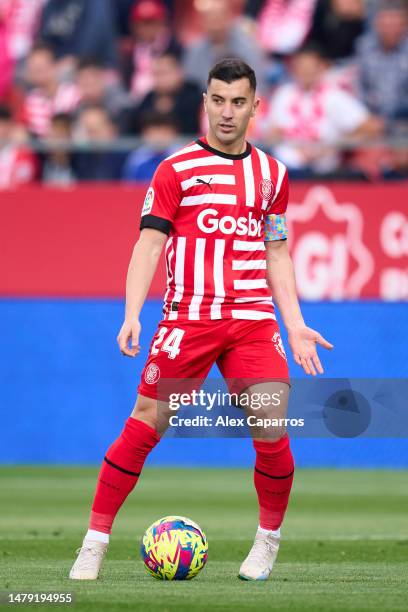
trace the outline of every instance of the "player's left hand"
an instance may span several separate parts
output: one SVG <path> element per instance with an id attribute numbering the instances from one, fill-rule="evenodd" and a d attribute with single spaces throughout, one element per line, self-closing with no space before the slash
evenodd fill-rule
<path id="1" fill-rule="evenodd" d="M 320 333 L 308 327 L 304 327 L 296 328 L 288 330 L 288 341 L 296 363 L 302 366 L 306 374 L 316 376 L 317 373 L 323 374 L 323 368 L 317 354 L 316 345 L 318 344 L 327 349 L 332 349 L 333 345 L 326 340 Z"/>

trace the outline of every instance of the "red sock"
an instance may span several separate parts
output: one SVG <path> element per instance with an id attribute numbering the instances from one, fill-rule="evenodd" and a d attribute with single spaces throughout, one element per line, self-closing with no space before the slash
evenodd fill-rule
<path id="1" fill-rule="evenodd" d="M 254 482 L 258 497 L 259 507 L 259 526 L 268 530 L 276 530 L 281 526 L 288 503 L 293 480 L 294 468 L 294 463 L 287 434 L 276 442 L 269 442 L 254 440 L 253 444 L 256 451 L 256 459 L 254 475 Z"/>
<path id="2" fill-rule="evenodd" d="M 109 534 L 114 520 L 121 506 L 138 481 L 146 457 L 158 442 L 160 438 L 155 430 L 142 421 L 129 417 L 121 434 L 108 450 L 100 471 L 90 518 L 89 529 L 95 530 Z"/>

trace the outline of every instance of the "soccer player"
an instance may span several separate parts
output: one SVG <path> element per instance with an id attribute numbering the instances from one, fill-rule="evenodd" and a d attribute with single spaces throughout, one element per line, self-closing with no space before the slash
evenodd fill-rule
<path id="1" fill-rule="evenodd" d="M 259 104 L 256 94 L 256 78 L 252 69 L 239 59 L 224 59 L 210 70 L 204 102 L 209 122 L 208 134 L 170 156 L 159 165 L 143 205 L 140 237 L 134 249 L 127 276 L 125 320 L 117 338 L 122 354 L 133 357 L 138 354 L 141 328 L 139 317 L 164 244 L 167 267 L 167 289 L 164 300 L 164 315 L 152 340 L 138 390 L 136 404 L 119 437 L 106 452 L 99 476 L 88 529 L 77 559 L 70 572 L 71 579 L 97 579 L 115 516 L 137 482 L 148 454 L 156 445 L 167 426 L 166 395 L 159 382 L 170 379 L 204 380 L 215 361 L 230 386 L 250 396 L 261 388 L 272 394 L 284 390 L 279 407 L 265 406 L 263 416 L 285 416 L 290 377 L 274 311 L 272 293 L 282 315 L 295 361 L 309 374 L 323 373 L 315 346 L 332 347 L 320 334 L 305 325 L 298 302 L 292 263 L 288 252 L 285 216 L 288 200 L 288 174 L 283 164 L 246 142 L 247 127 Z M 256 457 L 254 481 L 259 503 L 259 524 L 253 547 L 239 569 L 241 579 L 264 580 L 269 576 L 278 552 L 281 526 L 287 506 L 294 473 L 293 458 L 284 428 L 258 427 L 252 433 Z M 248 404 L 246 413 L 259 415 Z"/>

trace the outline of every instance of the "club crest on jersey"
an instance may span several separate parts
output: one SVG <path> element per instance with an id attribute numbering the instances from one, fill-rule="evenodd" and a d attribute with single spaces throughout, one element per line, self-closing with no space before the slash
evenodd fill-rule
<path id="1" fill-rule="evenodd" d="M 280 355 L 280 356 L 286 360 L 286 355 L 285 351 L 280 334 L 279 332 L 275 332 L 271 339 L 275 347 L 275 348 Z"/>
<path id="2" fill-rule="evenodd" d="M 259 189 L 261 197 L 262 195 L 263 200 L 268 200 L 271 198 L 273 189 L 273 184 L 271 180 L 266 178 L 263 178 L 260 182 Z"/>
<path id="3" fill-rule="evenodd" d="M 160 376 L 160 370 L 156 363 L 150 363 L 145 372 L 145 376 L 144 376 L 146 384 L 154 384 L 159 380 Z"/>
<path id="4" fill-rule="evenodd" d="M 150 187 L 147 192 L 145 198 L 141 215 L 143 216 L 150 213 L 151 212 L 154 200 L 154 191 L 153 187 Z"/>

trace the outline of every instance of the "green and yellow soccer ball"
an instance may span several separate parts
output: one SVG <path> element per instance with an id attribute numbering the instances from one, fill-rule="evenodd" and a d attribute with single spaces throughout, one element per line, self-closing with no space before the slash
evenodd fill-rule
<path id="1" fill-rule="evenodd" d="M 141 556 L 147 571 L 156 578 L 164 580 L 188 580 L 194 578 L 203 568 L 208 558 L 208 546 L 205 534 L 198 525 L 188 518 L 180 516 L 168 516 L 155 521 L 146 531 L 141 542 Z"/>

